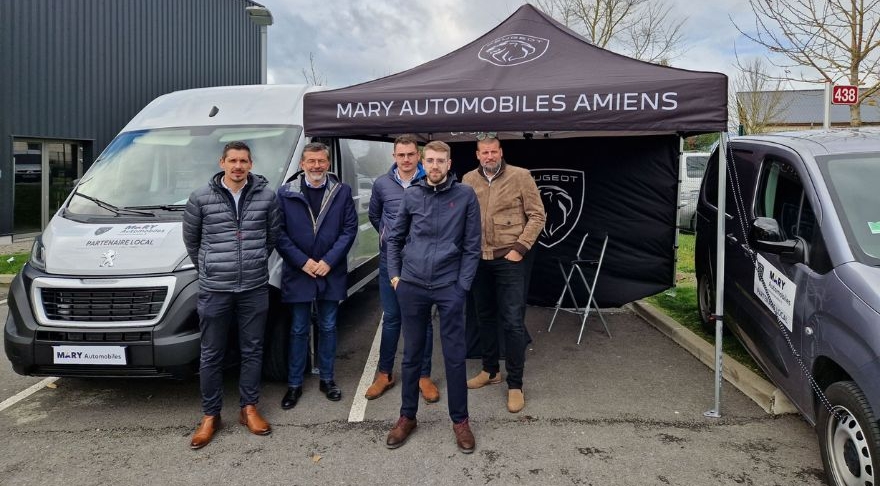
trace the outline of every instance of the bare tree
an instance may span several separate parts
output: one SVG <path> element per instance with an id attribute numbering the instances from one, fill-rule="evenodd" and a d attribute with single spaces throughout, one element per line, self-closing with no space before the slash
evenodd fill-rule
<path id="1" fill-rule="evenodd" d="M 309 52 L 309 68 L 302 68 L 302 73 L 307 84 L 319 86 L 326 84 L 327 80 L 326 76 L 316 68 L 314 54 L 315 53 Z"/>
<path id="2" fill-rule="evenodd" d="M 671 5 L 665 0 L 537 0 L 537 6 L 546 13 L 562 23 L 585 36 L 594 45 L 625 54 L 646 61 L 668 64 L 669 60 L 677 56 L 683 42 L 681 28 L 687 18 L 671 15 Z"/>
<path id="3" fill-rule="evenodd" d="M 880 0 L 748 0 L 756 18 L 753 31 L 749 32 L 737 25 L 737 29 L 751 40 L 788 59 L 782 66 L 788 74 L 799 70 L 799 74 L 782 76 L 788 80 L 814 82 L 834 82 L 845 80 L 848 84 L 867 87 L 860 93 L 859 104 L 850 106 L 851 126 L 861 126 L 860 110 L 861 102 L 880 90 L 880 79 L 878 75 L 880 61 L 878 28 L 880 28 Z M 803 73 L 803 67 L 811 68 L 818 76 L 811 76 Z"/>
<path id="4" fill-rule="evenodd" d="M 783 81 L 770 76 L 762 59 L 757 58 L 748 62 L 744 65 L 737 61 L 740 73 L 734 81 L 734 87 L 729 104 L 735 109 L 734 119 L 742 128 L 746 134 L 762 133 L 781 121 L 782 112 L 788 108 L 783 96 L 781 89 Z"/>

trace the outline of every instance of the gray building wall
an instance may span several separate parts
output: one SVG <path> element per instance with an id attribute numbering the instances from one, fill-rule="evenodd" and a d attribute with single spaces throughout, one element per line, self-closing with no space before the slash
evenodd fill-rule
<path id="1" fill-rule="evenodd" d="M 87 141 L 84 162 L 85 169 L 130 118 L 151 100 L 164 93 L 188 88 L 224 85 L 256 84 L 260 82 L 260 28 L 249 20 L 245 8 L 258 3 L 246 0 L 0 0 L 0 64 L 5 68 L 0 80 L 0 201 L 0 235 L 12 233 L 14 174 L 12 145 L 13 137 L 25 137 Z"/>

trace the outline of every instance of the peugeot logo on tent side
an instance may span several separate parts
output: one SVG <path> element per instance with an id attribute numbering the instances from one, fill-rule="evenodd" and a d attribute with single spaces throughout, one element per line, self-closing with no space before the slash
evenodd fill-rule
<path id="1" fill-rule="evenodd" d="M 497 66 L 513 66 L 532 61 L 542 56 L 548 50 L 549 44 L 548 39 L 522 34 L 510 34 L 498 38 L 484 45 L 480 50 L 478 55 L 479 59 L 486 61 Z"/>
<path id="2" fill-rule="evenodd" d="M 550 248 L 563 241 L 577 225 L 582 211 L 585 192 L 585 179 L 583 171 L 568 169 L 532 169 L 531 174 L 538 187 L 546 213 L 545 225 L 539 237 L 539 243 L 545 247 Z"/>

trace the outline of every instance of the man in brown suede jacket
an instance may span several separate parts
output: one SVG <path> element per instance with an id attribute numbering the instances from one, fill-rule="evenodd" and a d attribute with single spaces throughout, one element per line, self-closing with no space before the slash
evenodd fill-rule
<path id="1" fill-rule="evenodd" d="M 480 167 L 464 175 L 462 182 L 474 188 L 480 205 L 482 228 L 481 258 L 473 285 L 473 292 L 479 324 L 479 333 L 482 350 L 482 371 L 467 382 L 468 388 L 474 389 L 501 382 L 498 339 L 499 327 L 503 330 L 506 349 L 505 356 L 508 390 L 507 408 L 512 414 L 521 411 L 525 404 L 522 385 L 526 346 L 530 339 L 524 324 L 525 304 L 524 292 L 528 266 L 524 260 L 534 245 L 545 224 L 545 212 L 538 188 L 529 170 L 504 163 L 500 141 L 492 133 L 477 136 L 477 155 Z"/>

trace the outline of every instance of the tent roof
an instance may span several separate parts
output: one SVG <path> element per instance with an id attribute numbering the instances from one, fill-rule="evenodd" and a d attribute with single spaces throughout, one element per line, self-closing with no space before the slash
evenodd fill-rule
<path id="1" fill-rule="evenodd" d="M 420 133 L 429 138 L 446 140 L 473 139 L 467 132 L 494 131 L 521 135 L 526 132 L 544 136 L 579 136 L 587 132 L 608 134 L 659 133 L 700 133 L 725 130 L 727 122 L 727 77 L 720 73 L 690 71 L 642 62 L 599 48 L 530 5 L 525 4 L 503 22 L 480 38 L 451 53 L 406 71 L 368 82 L 340 89 L 311 93 L 305 96 L 305 132 L 311 136 L 364 136 L 389 137 L 402 133 Z"/>

